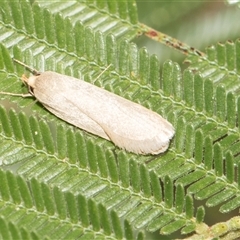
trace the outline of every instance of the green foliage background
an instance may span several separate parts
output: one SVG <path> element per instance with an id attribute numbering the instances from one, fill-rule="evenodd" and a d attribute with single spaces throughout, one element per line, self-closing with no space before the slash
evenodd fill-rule
<path id="1" fill-rule="evenodd" d="M 238 218 L 228 221 L 231 217 L 236 216 L 240 205 L 239 178 L 239 149 L 240 104 L 239 91 L 240 55 L 239 26 L 240 11 L 237 5 L 230 6 L 218 1 L 157 1 L 153 2 L 117 1 L 4 1 L 0 0 L 0 91 L 26 94 L 27 90 L 19 79 L 22 74 L 30 75 L 22 66 L 17 65 L 12 61 L 13 57 L 40 71 L 51 70 L 83 79 L 145 106 L 157 112 L 166 118 L 175 126 L 176 134 L 167 152 L 158 156 L 139 156 L 116 148 L 113 144 L 67 124 L 51 114 L 32 98 L 22 98 L 4 95 L 0 96 L 0 239 L 160 239 L 186 238 L 197 232 L 196 239 L 202 239 L 218 237 L 222 239 L 235 239 L 239 237 L 240 222 Z M 186 60 L 180 52 L 143 37 L 140 22 L 191 45 L 206 53 L 206 57 L 189 55 Z M 96 81 L 94 80 L 110 63 L 111 67 Z M 189 65 L 182 64 L 184 58 Z M 211 228 L 207 227 L 216 224 Z"/>

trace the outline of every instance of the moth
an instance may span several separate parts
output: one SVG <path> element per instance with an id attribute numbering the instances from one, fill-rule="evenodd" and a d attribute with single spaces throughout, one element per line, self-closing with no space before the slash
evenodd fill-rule
<path id="1" fill-rule="evenodd" d="M 61 119 L 75 126 L 88 132 L 113 142 L 118 147 L 137 154 L 151 154 L 155 155 L 166 151 L 169 146 L 169 142 L 173 138 L 175 131 L 171 123 L 158 114 L 142 106 L 94 85 L 79 79 L 50 71 L 40 73 L 32 69 L 16 59 L 13 60 L 31 70 L 35 74 L 28 78 L 23 75 L 22 80 L 27 84 L 29 91 L 29 95 L 33 96 L 49 111 Z M 18 96 L 23 96 L 23 94 L 17 94 L 0 92 L 2 94 L 6 94 Z"/>

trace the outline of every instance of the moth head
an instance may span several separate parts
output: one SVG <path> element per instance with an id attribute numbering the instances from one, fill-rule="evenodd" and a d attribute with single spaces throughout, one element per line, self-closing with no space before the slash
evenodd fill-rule
<path id="1" fill-rule="evenodd" d="M 29 77 L 29 78 L 25 75 L 23 74 L 21 79 L 25 85 L 26 83 L 27 87 L 28 85 L 29 91 L 32 95 L 33 93 L 34 88 L 36 88 L 36 83 L 35 85 L 37 77 L 41 74 L 39 71 L 33 68 L 32 68 L 24 63 L 18 60 L 13 58 L 14 61 L 23 66 L 27 68 L 28 70 L 34 74 L 34 75 Z"/>
<path id="2" fill-rule="evenodd" d="M 21 79 L 25 85 L 26 84 L 28 87 L 29 93 L 32 95 L 34 95 L 34 90 L 36 87 L 36 79 L 39 77 L 34 75 L 29 77 L 30 78 L 26 77 L 27 76 L 23 74 Z"/>
<path id="3" fill-rule="evenodd" d="M 22 78 L 21 78 L 23 82 L 24 83 L 25 83 L 30 87 L 33 89 L 35 88 L 35 83 L 38 76 L 34 76 L 34 75 L 29 77 L 29 78 L 25 76 L 27 75 L 22 75 Z"/>

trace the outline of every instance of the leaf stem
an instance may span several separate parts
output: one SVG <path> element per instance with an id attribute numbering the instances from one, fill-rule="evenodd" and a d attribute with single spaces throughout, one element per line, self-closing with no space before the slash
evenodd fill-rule
<path id="1" fill-rule="evenodd" d="M 143 34 L 148 37 L 154 40 L 164 44 L 178 50 L 182 53 L 186 55 L 195 55 L 202 57 L 206 56 L 206 54 L 202 52 L 197 49 L 190 46 L 172 37 L 158 31 L 154 30 L 154 29 L 149 27 L 144 24 L 141 23 L 139 24 L 140 28 L 140 35 Z"/>

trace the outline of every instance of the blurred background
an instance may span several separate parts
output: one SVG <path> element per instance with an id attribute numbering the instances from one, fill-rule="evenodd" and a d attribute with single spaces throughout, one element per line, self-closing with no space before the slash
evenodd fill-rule
<path id="1" fill-rule="evenodd" d="M 233 41 L 240 37 L 240 8 L 235 4 L 229 5 L 223 0 L 213 0 L 209 1 L 203 0 L 189 0 L 185 1 L 181 0 L 170 0 L 166 1 L 162 0 L 148 1 L 137 0 L 137 4 L 139 16 L 139 21 L 157 30 L 181 41 L 204 52 L 206 47 L 207 47 L 218 42 L 224 42 L 229 39 Z M 135 43 L 140 47 L 146 46 L 150 54 L 156 54 L 161 62 L 162 64 L 167 58 L 180 63 L 185 59 L 184 55 L 166 46 L 159 44 L 159 43 L 141 36 L 140 38 L 135 39 Z"/>

